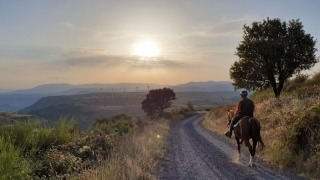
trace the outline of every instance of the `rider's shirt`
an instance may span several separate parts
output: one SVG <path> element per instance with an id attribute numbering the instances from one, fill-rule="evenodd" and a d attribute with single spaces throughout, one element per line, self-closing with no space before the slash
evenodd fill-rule
<path id="1" fill-rule="evenodd" d="M 247 98 L 242 99 L 239 103 L 238 106 L 239 115 L 246 116 L 254 117 L 253 116 L 254 109 L 255 107 L 253 101 Z"/>

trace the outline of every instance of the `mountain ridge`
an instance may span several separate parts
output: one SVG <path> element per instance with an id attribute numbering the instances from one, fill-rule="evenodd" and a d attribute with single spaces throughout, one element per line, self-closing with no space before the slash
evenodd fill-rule
<path id="1" fill-rule="evenodd" d="M 170 85 L 163 85 L 152 83 L 114 83 L 98 84 L 100 83 L 81 84 L 75 85 L 67 83 L 47 84 L 40 85 L 29 89 L 25 89 L 10 91 L 11 92 L 0 93 L 0 112 L 10 111 L 11 112 L 17 111 L 31 105 L 36 102 L 41 98 L 51 96 L 76 95 L 95 93 L 114 92 L 147 92 L 151 89 L 157 89 L 166 87 L 172 89 L 176 92 L 206 92 L 229 91 L 233 91 L 234 87 L 232 86 L 231 82 L 227 81 L 204 81 L 202 82 L 189 82 L 184 84 Z"/>

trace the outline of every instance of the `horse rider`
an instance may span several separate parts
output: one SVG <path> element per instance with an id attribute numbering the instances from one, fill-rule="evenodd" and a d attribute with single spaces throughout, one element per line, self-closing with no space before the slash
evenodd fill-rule
<path id="1" fill-rule="evenodd" d="M 253 117 L 254 108 L 255 108 L 253 101 L 247 98 L 248 92 L 246 91 L 241 91 L 240 94 L 242 98 L 242 99 L 238 104 L 238 108 L 236 112 L 235 116 L 232 121 L 230 126 L 230 130 L 225 133 L 226 136 L 230 138 L 231 138 L 232 134 L 232 130 L 233 130 L 235 124 L 242 118 L 246 116 Z"/>

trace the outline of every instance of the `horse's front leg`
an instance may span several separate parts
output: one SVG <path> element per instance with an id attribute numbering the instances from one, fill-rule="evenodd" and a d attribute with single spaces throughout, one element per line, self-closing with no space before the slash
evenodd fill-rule
<path id="1" fill-rule="evenodd" d="M 249 141 L 250 140 L 244 140 L 245 144 L 248 148 L 250 153 L 250 157 L 249 166 L 253 167 L 253 161 L 254 155 L 254 151 Z"/>
<path id="2" fill-rule="evenodd" d="M 241 143 L 238 137 L 235 137 L 235 138 L 237 142 L 238 149 L 238 153 L 239 157 L 238 155 L 238 160 L 240 163 L 241 158 L 241 154 L 240 151 L 241 147 Z"/>

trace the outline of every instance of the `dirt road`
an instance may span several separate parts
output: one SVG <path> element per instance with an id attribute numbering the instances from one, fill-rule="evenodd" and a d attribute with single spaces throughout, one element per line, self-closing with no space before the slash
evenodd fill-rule
<path id="1" fill-rule="evenodd" d="M 302 178 L 288 173 L 286 174 L 277 172 L 267 167 L 267 165 L 257 158 L 254 159 L 255 167 L 248 167 L 249 157 L 249 152 L 243 143 L 242 149 L 242 157 L 240 161 L 238 161 L 238 154 L 235 141 L 231 143 L 226 139 L 208 130 L 201 126 L 201 122 L 205 116 L 199 115 L 187 119 L 184 121 L 176 125 L 172 130 L 172 136 L 170 140 L 170 145 L 168 150 L 166 159 L 164 162 L 158 175 L 159 179 L 199 179 L 203 180 L 208 179 L 304 179 Z"/>

